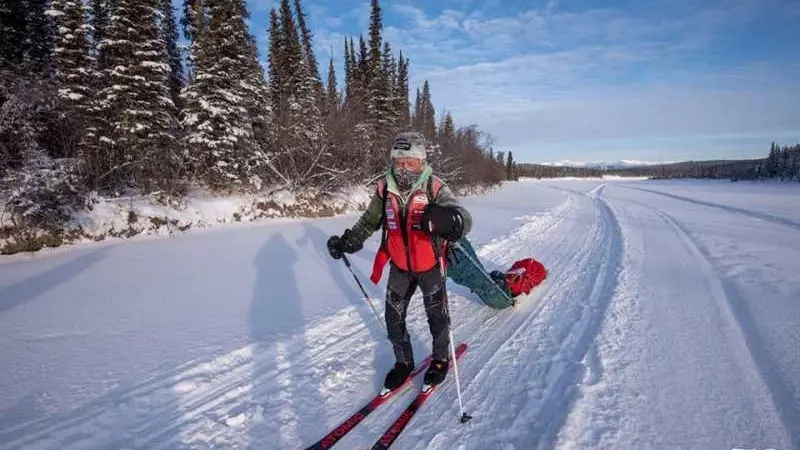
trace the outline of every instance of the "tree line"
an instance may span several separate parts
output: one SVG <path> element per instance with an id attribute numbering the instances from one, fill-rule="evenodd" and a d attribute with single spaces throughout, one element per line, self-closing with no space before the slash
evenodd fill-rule
<path id="1" fill-rule="evenodd" d="M 329 60 L 324 81 L 314 50 L 314 38 L 301 0 L 282 0 L 269 13 L 268 38 L 266 70 L 260 61 L 256 41 L 248 26 L 249 13 L 244 0 L 185 0 L 179 15 L 168 0 L 7 0 L 0 5 L 0 187 L 17 213 L 64 215 L 69 207 L 80 208 L 89 191 L 106 195 L 161 192 L 180 195 L 190 186 L 204 186 L 217 192 L 248 191 L 269 193 L 272 189 L 324 192 L 344 186 L 371 183 L 388 167 L 390 139 L 399 131 L 417 130 L 429 141 L 430 163 L 454 186 L 496 183 L 510 174 L 506 161 L 498 160 L 490 150 L 491 138 L 473 125 L 457 126 L 451 113 L 436 115 L 430 84 L 425 80 L 410 99 L 409 57 L 383 38 L 381 2 L 372 0 L 368 34 L 344 39 L 344 61 Z M 337 63 L 343 65 L 344 80 L 337 80 Z M 188 46 L 179 48 L 181 34 Z"/>
<path id="2" fill-rule="evenodd" d="M 800 181 L 800 144 L 792 146 L 781 146 L 773 142 L 766 158 L 742 160 L 700 161 L 690 161 L 670 164 L 639 167 L 613 171 L 611 173 L 624 176 L 646 176 L 661 179 L 690 178 L 746 180 L 754 180 L 777 179 L 783 181 Z"/>

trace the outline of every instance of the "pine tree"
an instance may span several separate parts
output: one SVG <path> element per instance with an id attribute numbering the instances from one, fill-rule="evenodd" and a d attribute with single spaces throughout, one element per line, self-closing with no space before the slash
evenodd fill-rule
<path id="1" fill-rule="evenodd" d="M 26 47 L 27 18 L 25 0 L 3 0 L 0 4 L 0 69 L 17 69 L 22 63 L 24 59 Z"/>
<path id="2" fill-rule="evenodd" d="M 105 70 L 107 65 L 105 58 L 105 52 L 100 45 L 104 39 L 108 25 L 110 13 L 111 0 L 91 0 L 92 10 L 91 16 L 92 34 L 92 40 L 94 49 L 94 53 L 97 63 L 97 70 L 101 72 Z"/>
<path id="3" fill-rule="evenodd" d="M 509 151 L 507 156 L 506 165 L 506 180 L 507 180 L 511 181 L 516 179 L 514 172 L 514 162 L 513 158 L 512 153 L 513 152 Z"/>
<path id="4" fill-rule="evenodd" d="M 338 110 L 340 101 L 338 91 L 335 68 L 333 56 L 331 57 L 329 63 L 327 81 L 327 93 L 326 91 L 327 110 L 329 114 L 335 114 Z"/>
<path id="5" fill-rule="evenodd" d="M 267 126 L 269 120 L 263 75 L 259 76 L 254 40 L 249 33 L 245 21 L 249 15 L 243 0 L 206 0 L 204 7 L 207 13 L 200 22 L 192 22 L 194 38 L 190 48 L 191 58 L 194 64 L 194 80 L 182 91 L 184 140 L 188 157 L 192 165 L 214 189 L 251 183 L 258 188 L 263 180 L 258 176 L 269 156 L 260 139 L 265 139 L 266 130 L 257 130 Z"/>
<path id="6" fill-rule="evenodd" d="M 436 135 L 435 114 L 435 110 L 431 98 L 430 86 L 427 80 L 424 80 L 421 97 L 420 123 L 421 131 L 426 138 L 430 140 L 435 139 Z"/>
<path id="7" fill-rule="evenodd" d="M 312 41 L 313 41 L 313 36 L 306 23 L 306 15 L 302 7 L 301 0 L 294 0 L 294 7 L 297 18 L 297 24 L 299 28 L 302 45 L 302 52 L 305 63 L 309 69 L 309 76 L 317 81 L 321 80 L 319 69 L 317 61 L 314 53 Z M 322 90 L 321 81 L 318 83 L 319 93 L 321 97 Z"/>
<path id="8" fill-rule="evenodd" d="M 183 0 L 183 12 L 180 21 L 184 37 L 192 46 L 197 40 L 199 35 L 208 22 L 208 18 L 209 2 L 214 0 Z M 185 74 L 186 84 L 190 83 L 194 78 L 195 74 L 195 62 L 193 58 L 193 53 L 190 48 L 185 54 L 186 59 Z"/>
<path id="9" fill-rule="evenodd" d="M 414 112 L 411 119 L 411 126 L 414 131 L 422 132 L 422 122 L 423 114 L 422 99 L 420 90 L 417 87 L 416 92 L 414 107 Z"/>
<path id="10" fill-rule="evenodd" d="M 86 143 L 85 131 L 92 113 L 93 89 L 95 76 L 93 71 L 94 61 L 91 55 L 86 30 L 86 12 L 81 0 L 53 0 L 47 13 L 54 21 L 57 32 L 52 59 L 55 82 L 58 94 L 58 104 L 56 108 L 64 129 L 72 132 L 71 137 L 63 141 L 72 143 L 58 152 L 64 156 L 77 156 L 78 143 Z"/>
<path id="11" fill-rule="evenodd" d="M 399 121 L 395 96 L 397 80 L 397 62 L 392 54 L 391 44 L 387 41 L 383 44 L 380 80 L 380 89 L 377 100 L 378 110 L 378 125 L 379 123 L 378 135 L 381 141 L 379 142 L 380 148 L 385 148 L 397 130 Z"/>
<path id="12" fill-rule="evenodd" d="M 206 23 L 205 8 L 202 2 L 205 0 L 184 0 L 183 5 L 183 13 L 180 22 L 183 29 L 184 38 L 188 41 L 192 42 L 194 41 L 199 30 Z"/>
<path id="13" fill-rule="evenodd" d="M 387 102 L 386 93 L 386 75 L 383 70 L 382 50 L 382 22 L 380 5 L 378 0 L 371 0 L 371 7 L 369 33 L 368 50 L 365 56 L 366 68 L 363 74 L 368 100 L 368 107 L 369 121 L 377 140 L 372 143 L 378 146 L 380 141 L 385 135 L 387 126 L 386 119 Z"/>
<path id="14" fill-rule="evenodd" d="M 370 67 L 370 79 L 378 78 L 380 73 L 382 37 L 382 23 L 381 10 L 379 0 L 371 0 L 369 35 L 369 55 L 368 59 Z"/>
<path id="15" fill-rule="evenodd" d="M 97 108 L 107 121 L 100 131 L 100 140 L 107 152 L 108 172 L 101 175 L 97 183 L 110 187 L 139 187 L 148 190 L 158 187 L 168 189 L 177 161 L 175 156 L 176 146 L 174 133 L 176 129 L 175 108 L 169 94 L 169 72 L 168 57 L 158 22 L 162 0 L 115 0 L 114 7 L 102 45 L 107 65 L 104 75 L 108 84 L 98 95 Z"/>
<path id="16" fill-rule="evenodd" d="M 320 81 L 304 52 L 296 24 L 288 0 L 281 0 L 279 11 L 271 21 L 270 64 L 270 79 L 274 80 L 273 107 L 275 114 L 275 144 L 278 157 L 273 165 L 274 171 L 279 174 L 282 182 L 291 185 L 305 184 L 320 174 L 316 172 L 322 161 L 327 159 L 327 134 L 322 117 L 322 105 L 320 101 Z M 307 46 L 312 47 L 310 34 L 307 34 Z"/>
<path id="17" fill-rule="evenodd" d="M 270 98 L 272 109 L 278 113 L 283 110 L 282 100 L 286 97 L 282 93 L 282 87 L 285 83 L 285 74 L 283 58 L 285 44 L 283 42 L 284 37 L 281 33 L 280 20 L 278 13 L 274 7 L 270 11 L 268 33 L 270 45 L 268 51 Z"/>
<path id="18" fill-rule="evenodd" d="M 366 42 L 361 34 L 359 37 L 359 47 L 356 67 L 357 65 L 356 76 L 356 96 L 358 103 L 358 110 L 367 111 L 368 103 L 370 98 L 369 93 L 369 83 L 370 79 L 369 74 L 369 54 L 366 43 Z"/>
<path id="19" fill-rule="evenodd" d="M 397 127 L 401 130 L 407 130 L 411 125 L 409 95 L 408 59 L 406 59 L 401 51 L 399 57 L 397 69 L 397 73 L 394 96 L 394 108 L 397 119 Z"/>
<path id="20" fill-rule="evenodd" d="M 344 93 L 344 103 L 352 102 L 353 90 L 353 83 L 355 66 L 355 62 L 351 55 L 352 50 L 352 39 L 345 38 L 344 53 L 344 73 L 345 77 L 344 84 L 345 82 Z"/>
<path id="21" fill-rule="evenodd" d="M 27 20 L 26 56 L 25 58 L 27 67 L 35 73 L 42 73 L 49 65 L 53 49 L 55 29 L 51 18 L 46 13 L 50 2 L 47 0 L 27 0 Z"/>
<path id="22" fill-rule="evenodd" d="M 161 26 L 161 35 L 166 47 L 168 63 L 170 68 L 169 83 L 170 96 L 177 111 L 181 109 L 180 93 L 183 88 L 184 82 L 183 67 L 180 52 L 178 48 L 177 43 L 179 37 L 175 14 L 173 9 L 172 0 L 161 0 L 161 11 L 162 15 Z"/>
<path id="23" fill-rule="evenodd" d="M 772 142 L 768 158 L 766 164 L 766 178 L 773 178 L 777 176 L 778 170 L 778 165 L 780 154 L 778 147 L 775 142 Z"/>

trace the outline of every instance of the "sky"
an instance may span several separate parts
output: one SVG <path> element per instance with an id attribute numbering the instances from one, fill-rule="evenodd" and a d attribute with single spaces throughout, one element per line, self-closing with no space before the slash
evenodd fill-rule
<path id="1" fill-rule="evenodd" d="M 531 0 L 400 0 L 382 2 L 384 38 L 410 59 L 411 93 L 428 79 L 438 119 L 445 111 L 451 112 L 457 125 L 474 124 L 492 137 L 494 149 L 513 152 L 516 160 L 525 162 L 642 160 L 663 161 L 764 157 L 772 141 L 789 146 L 800 140 L 800 0 Z M 344 37 L 368 33 L 370 0 L 305 0 L 304 4 L 314 36 L 317 55 L 324 76 L 331 54 L 340 72 Z M 248 0 L 252 27 L 264 59 L 269 8 L 278 3 L 273 0 Z"/>

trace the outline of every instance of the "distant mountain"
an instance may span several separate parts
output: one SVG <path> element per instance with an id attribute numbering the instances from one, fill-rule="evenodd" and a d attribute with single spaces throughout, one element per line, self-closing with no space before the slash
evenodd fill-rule
<path id="1" fill-rule="evenodd" d="M 568 160 L 563 160 L 552 162 L 537 163 L 541 165 L 555 167 L 570 167 L 594 169 L 604 169 L 608 170 L 619 169 L 624 169 L 636 167 L 643 167 L 659 165 L 673 164 L 676 161 L 660 161 L 658 162 L 622 159 L 624 160 L 609 162 L 596 161 L 590 162 L 584 162 Z"/>

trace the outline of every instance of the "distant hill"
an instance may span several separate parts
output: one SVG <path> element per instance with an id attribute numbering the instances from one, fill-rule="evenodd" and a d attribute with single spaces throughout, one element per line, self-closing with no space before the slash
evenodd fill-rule
<path id="1" fill-rule="evenodd" d="M 540 163 L 516 163 L 514 173 L 518 177 L 550 178 L 567 177 L 597 177 L 608 175 L 669 179 L 674 178 L 702 178 L 738 180 L 743 179 L 774 179 L 800 181 L 800 144 L 792 146 L 780 146 L 773 142 L 767 157 L 751 159 L 716 160 L 669 162 L 653 162 L 634 160 L 622 160 L 614 162 L 580 162 L 569 160 Z"/>
<path id="2" fill-rule="evenodd" d="M 634 160 L 623 159 L 618 161 L 608 162 L 597 161 L 589 162 L 583 162 L 568 160 L 563 160 L 559 161 L 538 163 L 539 165 L 555 167 L 573 167 L 595 169 L 602 169 L 606 170 L 615 169 L 621 169 L 646 166 L 661 165 L 674 163 L 674 161 L 664 161 L 658 162 Z"/>
<path id="3" fill-rule="evenodd" d="M 753 159 L 688 161 L 661 163 L 627 160 L 609 163 L 578 163 L 566 164 L 565 162 L 540 164 L 520 163 L 517 168 L 519 176 L 539 178 L 574 177 L 599 177 L 605 175 L 660 178 L 676 178 L 749 179 L 764 178 L 767 165 L 767 158 Z M 787 171 L 794 173 L 795 169 L 787 167 Z"/>

